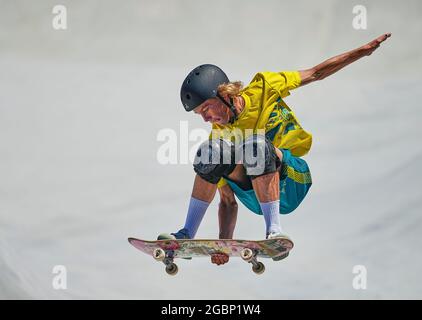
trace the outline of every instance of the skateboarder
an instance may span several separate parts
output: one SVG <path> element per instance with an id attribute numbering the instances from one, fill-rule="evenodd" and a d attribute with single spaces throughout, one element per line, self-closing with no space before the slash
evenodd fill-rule
<path id="1" fill-rule="evenodd" d="M 193 239 L 204 215 L 217 190 L 220 194 L 219 213 L 219 238 L 232 239 L 236 222 L 238 209 L 235 196 L 248 208 L 255 213 L 263 215 L 266 227 L 266 238 L 286 237 L 280 223 L 279 214 L 287 214 L 295 210 L 305 197 L 312 183 L 311 176 L 307 163 L 302 158 L 310 149 L 313 137 L 301 127 L 297 119 L 283 100 L 293 89 L 327 77 L 353 62 L 365 56 L 371 55 L 391 34 L 387 33 L 356 49 L 334 57 L 310 69 L 298 71 L 268 72 L 258 72 L 247 87 L 243 88 L 241 82 L 230 82 L 227 76 L 219 67 L 209 64 L 199 66 L 190 72 L 182 84 L 181 93 L 182 103 L 186 111 L 191 111 L 203 117 L 204 121 L 212 123 L 212 133 L 209 140 L 205 142 L 199 147 L 194 164 L 196 174 L 184 227 L 177 232 L 169 234 L 160 234 L 158 239 Z M 212 262 L 219 265 L 228 262 L 228 255 L 217 254 L 212 257 Z"/>

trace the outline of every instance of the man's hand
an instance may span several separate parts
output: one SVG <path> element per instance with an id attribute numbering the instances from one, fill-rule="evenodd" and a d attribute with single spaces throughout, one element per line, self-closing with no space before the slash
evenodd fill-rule
<path id="1" fill-rule="evenodd" d="M 391 37 L 391 33 L 387 33 L 380 36 L 374 40 L 363 46 L 362 48 L 365 53 L 365 55 L 369 56 L 370 55 L 379 47 L 380 47 L 380 44 L 390 37 Z"/>
<path id="2" fill-rule="evenodd" d="M 229 261 L 229 257 L 228 255 L 223 253 L 218 253 L 220 254 L 213 254 L 211 257 L 211 262 L 215 264 L 220 265 L 227 263 Z"/>
<path id="3" fill-rule="evenodd" d="M 312 68 L 305 70 L 301 70 L 299 71 L 301 79 L 301 86 L 305 85 L 315 81 L 324 79 L 340 70 L 346 66 L 365 56 L 371 55 L 380 45 L 383 42 L 388 38 L 391 37 L 391 33 L 387 33 L 380 36 L 374 40 L 365 45 L 353 50 L 339 55 L 331 58 L 316 66 Z"/>

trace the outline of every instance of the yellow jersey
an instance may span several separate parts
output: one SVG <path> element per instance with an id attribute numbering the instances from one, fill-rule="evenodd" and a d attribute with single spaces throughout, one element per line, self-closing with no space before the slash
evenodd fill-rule
<path id="1" fill-rule="evenodd" d="M 312 135 L 302 128 L 293 112 L 282 99 L 290 95 L 290 91 L 300 86 L 301 82 L 299 71 L 284 71 L 282 72 L 261 72 L 257 73 L 249 84 L 240 93 L 245 102 L 244 108 L 234 123 L 225 125 L 213 124 L 212 138 L 220 137 L 224 138 L 235 139 L 231 135 L 233 131 L 240 132 L 244 139 L 250 134 L 265 130 L 266 137 L 271 140 L 273 144 L 276 148 L 290 150 L 292 155 L 299 157 L 307 154 L 311 147 L 312 141 Z M 227 183 L 222 178 L 218 185 L 220 187 Z"/>

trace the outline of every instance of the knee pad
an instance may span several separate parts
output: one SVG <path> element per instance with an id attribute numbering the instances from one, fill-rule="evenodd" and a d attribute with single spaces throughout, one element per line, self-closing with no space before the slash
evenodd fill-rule
<path id="1" fill-rule="evenodd" d="M 260 135 L 254 134 L 247 138 L 244 142 L 242 147 L 243 157 L 243 165 L 246 170 L 246 174 L 252 179 L 270 173 L 276 172 L 281 163 L 276 153 L 275 148 L 271 142 L 264 135 Z"/>
<path id="2" fill-rule="evenodd" d="M 213 184 L 217 184 L 223 176 L 228 176 L 234 169 L 236 165 L 235 162 L 235 147 L 231 142 L 223 139 L 214 139 L 212 140 L 207 140 L 200 145 L 196 154 L 193 167 L 195 172 L 203 179 Z"/>

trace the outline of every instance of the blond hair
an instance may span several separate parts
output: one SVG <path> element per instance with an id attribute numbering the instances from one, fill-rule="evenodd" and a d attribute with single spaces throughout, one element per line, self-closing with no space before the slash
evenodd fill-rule
<path id="1" fill-rule="evenodd" d="M 220 95 L 223 96 L 227 95 L 230 97 L 234 97 L 239 95 L 241 90 L 243 89 L 243 85 L 241 81 L 234 81 L 236 82 L 231 82 L 222 84 L 218 86 L 217 90 Z"/>

